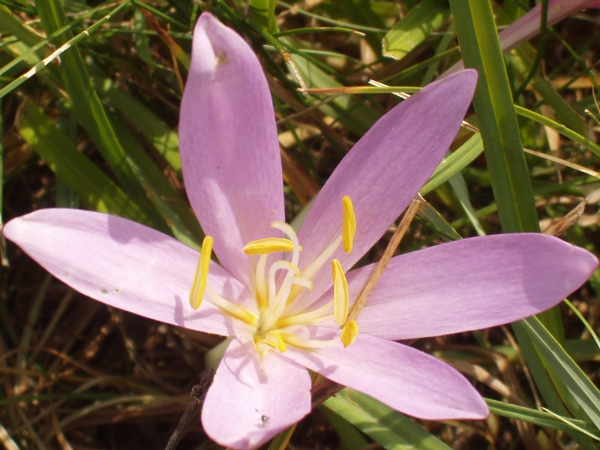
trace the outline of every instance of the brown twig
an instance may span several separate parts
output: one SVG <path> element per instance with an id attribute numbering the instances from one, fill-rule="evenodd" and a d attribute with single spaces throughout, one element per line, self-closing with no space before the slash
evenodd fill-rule
<path id="1" fill-rule="evenodd" d="M 574 225 L 581 217 L 584 211 L 586 204 L 587 199 L 578 205 L 571 211 L 557 222 L 549 227 L 544 232 L 544 234 L 560 237 L 566 233 L 567 229 Z"/>
<path id="2" fill-rule="evenodd" d="M 206 369 L 201 375 L 200 381 L 198 385 L 193 386 L 190 395 L 190 400 L 185 411 L 164 450 L 175 450 L 191 422 L 201 409 L 203 404 L 204 399 L 209 388 L 212 383 L 215 373 L 215 369 Z"/>
<path id="3" fill-rule="evenodd" d="M 348 320 L 355 319 L 362 308 L 365 304 L 370 294 L 381 277 L 387 265 L 393 256 L 415 215 L 420 205 L 419 199 L 414 199 L 410 204 L 378 263 L 354 305 L 348 316 Z M 321 383 L 314 386 L 311 391 L 312 397 L 312 407 L 313 409 L 345 387 L 325 378 Z"/>
<path id="4" fill-rule="evenodd" d="M 379 280 L 391 258 L 392 258 L 417 211 L 420 205 L 419 199 L 414 199 L 409 206 L 386 248 L 383 254 L 366 284 L 353 306 L 348 316 L 347 320 L 355 320 Z"/>
<path id="5" fill-rule="evenodd" d="M 324 379 L 323 381 L 313 387 L 311 391 L 312 399 L 312 410 L 320 405 L 326 400 L 337 393 L 345 387 L 328 379 Z"/>

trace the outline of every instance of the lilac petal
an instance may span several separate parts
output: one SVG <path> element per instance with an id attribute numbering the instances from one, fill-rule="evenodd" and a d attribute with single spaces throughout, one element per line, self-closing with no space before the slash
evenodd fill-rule
<path id="1" fill-rule="evenodd" d="M 263 71 L 253 51 L 237 33 L 221 24 L 210 14 L 204 13 L 197 22 L 194 32 L 191 65 L 181 105 L 180 124 L 180 147 L 185 185 L 189 199 L 205 233 L 214 237 L 214 250 L 224 268 L 250 288 L 252 284 L 252 261 L 241 250 L 250 241 L 274 235 L 269 226 L 273 220 L 284 220 L 282 173 L 275 120 L 271 97 Z"/>
<path id="2" fill-rule="evenodd" d="M 350 196 L 354 205 L 357 225 L 354 249 L 348 256 L 341 247 L 332 257 L 338 259 L 346 271 L 369 250 L 407 206 L 439 163 L 453 140 L 472 98 L 478 74 L 473 70 L 467 70 L 438 82 L 432 83 L 397 106 L 380 119 L 351 150 L 338 166 L 317 197 L 299 231 L 300 244 L 305 247 L 300 256 L 300 266 L 302 270 L 327 247 L 329 243 L 341 234 L 342 212 L 342 197 Z M 313 280 L 315 286 L 313 296 L 317 296 L 331 286 L 331 269 L 327 266 Z"/>
<path id="3" fill-rule="evenodd" d="M 585 282 L 598 264 L 596 257 L 587 251 L 550 236 L 539 234 L 505 234 L 460 240 L 392 258 L 358 318 L 360 332 L 387 339 L 398 340 L 441 335 L 485 328 L 515 321 L 545 310 L 555 305 Z M 348 273 L 348 279 L 351 299 L 356 299 L 374 267 L 368 266 Z"/>
<path id="4" fill-rule="evenodd" d="M 515 48 L 520 44 L 528 40 L 539 33 L 541 20 L 541 4 L 538 4 L 526 14 L 507 27 L 499 33 L 500 42 L 503 52 L 507 52 Z M 549 0 L 547 22 L 548 26 L 552 25 L 582 9 L 586 8 L 594 2 L 589 0 Z"/>
<path id="5" fill-rule="evenodd" d="M 274 352 L 268 354 L 260 358 L 252 342 L 244 343 L 234 339 L 229 346 L 218 368 L 213 382 L 206 396 L 202 413 L 202 422 L 205 432 L 214 440 L 223 446 L 239 449 L 256 448 L 301 419 L 311 411 L 311 399 L 310 395 L 311 381 L 308 372 L 303 368 Z"/>
<path id="6" fill-rule="evenodd" d="M 405 345 L 381 339 L 360 333 L 355 342 L 345 349 L 340 344 L 311 352 L 295 348 L 289 347 L 284 355 L 334 381 L 369 395 L 396 410 L 418 418 L 430 420 L 463 419 L 481 419 L 487 417 L 489 411 L 486 404 L 471 384 L 463 376 L 450 366 L 427 354 Z"/>
<path id="7" fill-rule="evenodd" d="M 221 335 L 248 334 L 248 326 L 223 314 L 206 300 L 199 310 L 194 312 L 189 305 L 188 295 L 193 280 L 199 253 L 170 237 L 140 224 L 115 216 L 73 209 L 44 209 L 10 221 L 4 228 L 4 236 L 16 244 L 54 276 L 85 295 L 111 306 L 159 321 L 187 328 Z M 211 264 L 208 284 L 224 297 L 235 300 L 246 307 L 251 307 L 254 303 L 248 291 L 236 280 L 216 264 Z"/>
<path id="8" fill-rule="evenodd" d="M 541 4 L 538 4 L 527 13 L 505 28 L 499 34 L 499 38 L 502 52 L 506 53 L 515 48 L 519 45 L 540 33 L 541 13 Z M 589 0 L 549 0 L 548 7 L 547 25 L 551 26 L 569 16 L 582 9 L 600 7 L 600 2 Z M 455 64 L 441 76 L 444 77 L 457 72 L 464 68 L 464 62 L 460 61 Z"/>

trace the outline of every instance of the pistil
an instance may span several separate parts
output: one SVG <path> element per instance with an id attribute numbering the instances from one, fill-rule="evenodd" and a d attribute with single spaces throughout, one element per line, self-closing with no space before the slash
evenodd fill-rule
<path id="1" fill-rule="evenodd" d="M 196 273 L 190 294 L 190 303 L 195 310 L 199 307 L 203 297 L 219 308 L 225 313 L 254 327 L 254 343 L 260 354 L 274 350 L 285 352 L 288 345 L 309 349 L 315 349 L 330 346 L 340 339 L 346 347 L 354 341 L 358 333 L 358 326 L 354 317 L 349 317 L 349 291 L 346 276 L 339 260 L 331 258 L 340 245 L 347 254 L 352 251 L 356 230 L 356 220 L 351 199 L 347 196 L 342 199 L 343 216 L 339 234 L 326 247 L 306 268 L 302 273 L 299 269 L 299 253 L 302 249 L 295 232 L 289 225 L 278 221 L 272 222 L 271 227 L 282 232 L 286 237 L 272 237 L 249 242 L 243 250 L 247 255 L 257 257 L 254 278 L 254 293 L 258 309 L 258 317 L 231 301 L 224 298 L 207 285 L 207 280 L 213 241 L 211 237 L 207 237 L 203 244 Z M 333 298 L 328 302 L 313 309 L 307 308 L 294 312 L 301 304 L 295 305 L 295 300 L 303 289 L 312 290 L 313 286 L 311 279 L 327 261 L 331 261 L 333 282 Z M 341 330 L 317 337 L 310 337 L 306 326 L 314 324 L 332 315 Z M 276 254 L 288 254 L 288 259 L 280 259 Z"/>

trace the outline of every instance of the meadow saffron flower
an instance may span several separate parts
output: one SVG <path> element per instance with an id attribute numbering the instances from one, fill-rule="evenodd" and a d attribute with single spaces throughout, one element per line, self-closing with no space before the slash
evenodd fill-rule
<path id="1" fill-rule="evenodd" d="M 500 45 L 503 53 L 506 53 L 540 33 L 542 5 L 538 4 L 521 17 L 499 32 Z M 583 9 L 594 8 L 600 8 L 600 1 L 596 0 L 549 0 L 548 4 L 547 25 L 551 26 Z M 457 72 L 464 68 L 464 63 L 460 61 L 444 72 L 444 76 Z"/>
<path id="2" fill-rule="evenodd" d="M 297 233 L 285 223 L 281 166 L 273 106 L 265 77 L 252 50 L 241 37 L 205 12 L 195 26 L 191 66 L 181 106 L 180 141 L 185 187 L 193 208 L 207 236 L 200 253 L 168 236 L 123 218 L 92 212 L 64 209 L 43 209 L 7 223 L 4 234 L 55 276 L 86 295 L 117 308 L 190 329 L 233 337 L 220 363 L 203 405 L 202 422 L 206 433 L 218 443 L 233 448 L 255 448 L 311 412 L 309 368 L 334 381 L 359 390 L 404 413 L 423 419 L 482 419 L 489 411 L 481 396 L 460 373 L 434 357 L 395 341 L 484 328 L 510 322 L 545 310 L 579 287 L 597 265 L 596 258 L 586 251 L 552 237 L 535 234 L 500 235 L 453 242 L 393 258 L 356 321 L 347 315 L 373 269 L 373 265 L 349 270 L 368 251 L 409 204 L 447 151 L 470 103 L 477 77 L 473 70 L 462 71 L 426 87 L 384 115 L 342 161 L 321 190 Z M 221 264 L 210 261 L 212 249 Z"/>
<path id="3" fill-rule="evenodd" d="M 507 52 L 515 48 L 520 44 L 528 40 L 540 32 L 542 5 L 538 4 L 528 12 L 503 30 L 499 34 L 500 41 L 503 52 Z M 600 3 L 596 0 L 549 0 L 548 5 L 547 25 L 551 26 L 569 16 L 583 9 L 600 7 Z"/>

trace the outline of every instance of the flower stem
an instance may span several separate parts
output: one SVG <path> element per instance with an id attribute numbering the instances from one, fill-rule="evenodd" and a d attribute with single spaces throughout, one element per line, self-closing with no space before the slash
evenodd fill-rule
<path id="1" fill-rule="evenodd" d="M 378 282 L 386 267 L 399 245 L 406 232 L 420 205 L 420 201 L 414 198 L 406 211 L 400 223 L 394 233 L 383 254 L 353 306 L 347 318 L 347 321 L 356 320 L 360 311 L 364 306 L 369 296 Z"/>

